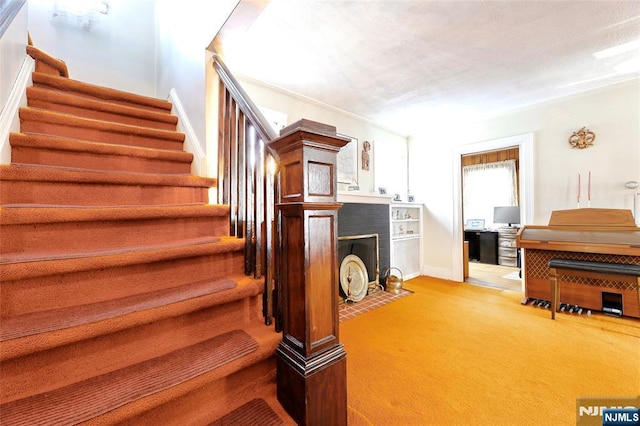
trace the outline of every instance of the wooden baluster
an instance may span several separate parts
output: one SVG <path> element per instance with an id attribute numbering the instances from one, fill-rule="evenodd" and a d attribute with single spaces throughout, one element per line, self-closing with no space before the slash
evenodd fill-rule
<path id="1" fill-rule="evenodd" d="M 266 325 L 271 325 L 273 316 L 274 274 L 274 270 L 275 266 L 273 256 L 275 224 L 274 219 L 274 212 L 275 206 L 274 199 L 275 191 L 274 187 L 275 161 L 271 155 L 265 155 L 265 174 L 264 197 L 265 201 L 264 206 L 265 235 L 264 242 L 265 288 L 263 304 L 263 313 Z"/>
<path id="2" fill-rule="evenodd" d="M 238 149 L 238 123 L 239 125 L 237 106 L 236 102 L 232 100 L 230 108 L 230 115 L 229 119 L 230 125 L 230 134 L 229 138 L 230 142 L 229 157 L 229 174 L 230 178 L 228 183 L 229 191 L 230 221 L 230 231 L 229 235 L 233 236 L 237 236 L 238 197 Z"/>
<path id="3" fill-rule="evenodd" d="M 247 164 L 246 159 L 246 132 L 247 124 L 246 115 L 241 114 L 239 122 L 238 133 L 238 145 L 237 149 L 238 153 L 238 171 L 237 175 L 238 185 L 238 203 L 237 216 L 238 230 L 237 235 L 240 239 L 246 237 L 246 168 Z"/>
<path id="4" fill-rule="evenodd" d="M 274 180 L 274 224 L 273 247 L 272 257 L 274 281 L 274 298 L 275 304 L 274 308 L 275 326 L 275 330 L 278 332 L 282 332 L 283 328 L 283 317 L 282 308 L 283 304 L 282 295 L 282 283 L 280 277 L 282 276 L 281 269 L 281 265 L 282 263 L 279 258 L 282 252 L 281 245 L 281 223 L 280 218 L 275 209 L 275 205 L 279 204 L 280 196 L 280 190 L 281 186 L 280 177 L 280 173 L 277 173 Z"/>
<path id="5" fill-rule="evenodd" d="M 256 188 L 256 208 L 255 217 L 256 221 L 255 236 L 255 243 L 256 251 L 254 277 L 259 278 L 264 274 L 264 252 L 265 214 L 264 180 L 265 174 L 265 146 L 262 140 L 258 139 L 255 146 L 256 182 L 255 186 Z"/>
<path id="6" fill-rule="evenodd" d="M 254 147 L 257 142 L 257 138 L 255 130 L 253 126 L 249 124 L 247 127 L 247 134 L 248 136 L 246 146 L 245 157 L 247 162 L 246 173 L 246 213 L 247 223 L 245 247 L 245 274 L 249 275 L 253 274 L 255 265 L 255 251 L 254 247 L 256 222 L 255 219 L 255 170 Z"/>
<path id="7" fill-rule="evenodd" d="M 218 202 L 222 204 L 229 204 L 229 182 L 230 178 L 229 171 L 230 143 L 230 121 L 229 123 L 231 98 L 229 92 L 221 82 L 220 87 L 220 94 L 219 105 L 220 109 L 219 126 L 222 130 L 218 143 Z"/>

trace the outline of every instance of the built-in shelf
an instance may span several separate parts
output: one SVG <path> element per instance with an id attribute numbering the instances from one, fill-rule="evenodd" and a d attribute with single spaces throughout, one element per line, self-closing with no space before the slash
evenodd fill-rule
<path id="1" fill-rule="evenodd" d="M 391 202 L 390 207 L 391 260 L 391 266 L 399 269 L 405 279 L 413 278 L 420 275 L 421 271 L 422 247 L 422 205 L 413 203 L 399 203 Z"/>

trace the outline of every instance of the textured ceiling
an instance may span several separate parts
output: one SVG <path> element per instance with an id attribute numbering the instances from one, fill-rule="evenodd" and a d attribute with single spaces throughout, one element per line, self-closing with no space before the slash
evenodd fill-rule
<path id="1" fill-rule="evenodd" d="M 640 1 L 517 1 L 291 0 L 251 1 L 243 1 L 216 41 L 218 49 L 233 72 L 333 106 L 406 134 L 417 133 L 421 127 L 466 119 L 483 119 L 521 107 L 639 77 L 640 73 Z M 595 57 L 594 52 L 635 41 L 634 49 L 601 59 Z"/>

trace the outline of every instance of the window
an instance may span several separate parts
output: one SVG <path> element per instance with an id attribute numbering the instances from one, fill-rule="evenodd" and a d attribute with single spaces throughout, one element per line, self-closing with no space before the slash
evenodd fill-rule
<path id="1" fill-rule="evenodd" d="M 463 208 L 465 221 L 469 219 L 484 219 L 487 228 L 493 228 L 493 210 L 495 206 L 517 206 L 518 195 L 515 159 L 497 162 L 463 166 Z"/>

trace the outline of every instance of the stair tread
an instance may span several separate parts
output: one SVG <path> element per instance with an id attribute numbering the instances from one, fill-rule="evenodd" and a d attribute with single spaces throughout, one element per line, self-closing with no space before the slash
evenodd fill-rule
<path id="1" fill-rule="evenodd" d="M 10 134 L 10 142 L 12 147 L 22 147 L 83 152 L 110 155 L 119 155 L 123 156 L 180 161 L 190 163 L 193 159 L 193 154 L 181 150 L 141 147 L 137 146 L 107 143 L 72 138 L 60 136 L 29 133 L 19 133 L 15 132 Z"/>
<path id="2" fill-rule="evenodd" d="M 87 258 L 108 257 L 112 257 L 137 253 L 144 253 L 152 251 L 159 251 L 168 250 L 185 247 L 214 244 L 221 241 L 221 237 L 202 237 L 182 241 L 159 244 L 129 247 L 124 249 L 112 250 L 100 250 L 69 253 L 59 253 L 55 255 L 50 254 L 40 255 L 37 253 L 12 253 L 4 254 L 0 261 L 0 265 L 4 265 L 16 263 L 41 262 L 61 260 L 75 260 Z"/>
<path id="3" fill-rule="evenodd" d="M 27 88 L 27 98 L 30 100 L 38 100 L 71 106 L 75 106 L 102 112 L 106 112 L 124 116 L 128 116 L 133 117 L 176 125 L 179 118 L 175 115 L 114 103 L 107 99 L 99 99 L 83 97 L 68 92 L 42 87 L 32 86 Z"/>
<path id="4" fill-rule="evenodd" d="M 92 84 L 79 81 L 73 79 L 44 74 L 35 71 L 32 75 L 32 80 L 35 86 L 39 84 L 62 90 L 72 91 L 107 100 L 122 100 L 143 106 L 151 107 L 169 113 L 172 108 L 172 104 L 168 101 L 151 97 Z"/>
<path id="5" fill-rule="evenodd" d="M 284 425 L 284 422 L 262 398 L 256 398 L 241 406 L 224 416 L 208 425 L 209 426 L 247 425 L 255 424 L 262 426 L 279 426 Z"/>
<path id="6" fill-rule="evenodd" d="M 229 290 L 237 287 L 239 283 L 246 284 L 248 280 L 244 277 L 228 278 L 198 283 L 194 283 L 177 287 L 163 289 L 122 298 L 85 305 L 57 309 L 41 312 L 36 312 L 3 318 L 0 333 L 0 341 L 4 341 L 80 326 L 157 308 L 200 297 L 208 296 L 225 290 Z M 147 321 L 154 319 L 147 312 Z"/>
<path id="7" fill-rule="evenodd" d="M 217 182 L 216 178 L 209 178 L 186 174 L 160 174 L 133 172 L 103 171 L 65 167 L 58 167 L 23 164 L 0 165 L 0 181 L 34 181 L 57 182 L 92 183 L 109 184 L 132 185 L 154 185 L 200 187 L 215 187 Z"/>
<path id="8" fill-rule="evenodd" d="M 0 353 L 0 362 L 6 360 L 105 335 L 168 318 L 250 297 L 263 293 L 264 281 L 248 276 L 242 276 L 229 276 L 224 279 L 196 283 L 93 304 L 6 317 L 2 319 L 1 341 L 4 349 Z"/>
<path id="9" fill-rule="evenodd" d="M 130 248 L 122 250 L 112 250 L 100 253 L 96 252 L 63 254 L 56 257 L 47 255 L 40 257 L 35 253 L 3 255 L 0 261 L 0 269 L 4 280 L 12 280 L 98 269 L 124 266 L 143 263 L 150 263 L 168 260 L 209 255 L 227 252 L 244 250 L 244 239 L 233 237 L 208 238 L 208 237 L 167 244 Z"/>
<path id="10" fill-rule="evenodd" d="M 56 112 L 44 109 L 29 107 L 20 107 L 19 114 L 21 121 L 30 120 L 40 123 L 47 123 L 63 125 L 73 127 L 99 129 L 108 132 L 137 136 L 143 136 L 178 142 L 183 142 L 185 138 L 185 134 L 180 132 L 119 123 L 82 117 L 69 114 Z"/>
<path id="11" fill-rule="evenodd" d="M 129 403 L 139 400 L 190 380 L 256 351 L 259 346 L 258 342 L 243 330 L 234 330 L 161 356 L 52 391 L 0 405 L 3 422 L 16 425 L 49 424 L 53 421 L 73 424 L 90 419 Z"/>
<path id="12" fill-rule="evenodd" d="M 229 212 L 229 206 L 225 205 L 202 204 L 198 205 L 174 205 L 152 206 L 65 206 L 43 205 L 6 205 L 0 206 L 0 225 L 69 222 L 100 221 L 137 220 L 145 219 L 199 217 L 206 216 L 213 217 L 226 216 Z"/>

